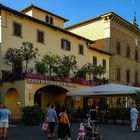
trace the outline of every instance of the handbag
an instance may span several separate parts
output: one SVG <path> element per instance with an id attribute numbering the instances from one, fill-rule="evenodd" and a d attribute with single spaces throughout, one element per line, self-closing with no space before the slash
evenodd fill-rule
<path id="1" fill-rule="evenodd" d="M 47 123 L 43 123 L 42 127 L 42 131 L 47 132 L 48 132 L 48 124 Z"/>
<path id="2" fill-rule="evenodd" d="M 44 122 L 42 126 L 42 132 L 43 130 L 46 134 L 48 131 L 48 125 L 46 119 L 46 114 L 45 112 L 44 118 Z"/>

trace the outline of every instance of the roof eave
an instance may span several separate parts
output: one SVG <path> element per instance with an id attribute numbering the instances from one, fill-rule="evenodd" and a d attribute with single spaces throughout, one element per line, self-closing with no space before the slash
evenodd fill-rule
<path id="1" fill-rule="evenodd" d="M 82 39 L 89 42 L 93 43 L 95 42 L 91 40 L 76 34 L 72 33 L 68 31 L 58 27 L 47 23 L 38 19 L 35 18 L 22 13 L 18 11 L 12 9 L 1 4 L 0 5 L 0 9 L 3 9 L 12 13 L 23 17 L 24 18 L 26 18 L 35 22 L 48 26 L 52 28 L 66 33 L 76 37 L 80 39 Z"/>

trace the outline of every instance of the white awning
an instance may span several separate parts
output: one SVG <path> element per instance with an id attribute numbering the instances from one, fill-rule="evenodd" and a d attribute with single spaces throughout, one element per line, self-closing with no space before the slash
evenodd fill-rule
<path id="1" fill-rule="evenodd" d="M 110 84 L 106 84 L 98 86 L 91 87 L 83 89 L 75 90 L 76 91 L 71 91 L 67 92 L 67 96 L 73 96 L 88 95 L 118 95 L 133 94 L 137 92 L 135 91 L 140 91 L 140 88 L 132 86 L 123 85 L 119 84 L 109 83 Z"/>

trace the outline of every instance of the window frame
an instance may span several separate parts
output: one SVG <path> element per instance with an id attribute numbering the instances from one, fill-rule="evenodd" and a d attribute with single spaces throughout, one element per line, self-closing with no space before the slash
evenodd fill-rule
<path id="1" fill-rule="evenodd" d="M 129 58 L 130 58 L 130 48 L 131 47 L 127 46 L 126 51 L 126 57 Z"/>
<path id="2" fill-rule="evenodd" d="M 102 66 L 106 69 L 107 62 L 106 59 L 102 59 Z"/>
<path id="3" fill-rule="evenodd" d="M 65 50 L 66 51 L 71 51 L 71 43 L 68 39 L 62 38 L 61 41 L 61 49 Z"/>
<path id="4" fill-rule="evenodd" d="M 97 57 L 95 56 L 93 56 L 93 65 L 96 66 L 97 66 Z M 94 64 L 94 62 L 95 62 L 95 63 Z"/>
<path id="5" fill-rule="evenodd" d="M 119 67 L 117 67 L 116 72 L 116 79 L 117 81 L 121 81 L 121 71 Z"/>
<path id="6" fill-rule="evenodd" d="M 118 41 L 116 45 L 116 53 L 119 55 L 121 55 L 121 45 L 119 41 Z"/>
<path id="7" fill-rule="evenodd" d="M 45 22 L 49 23 L 49 17 L 50 16 L 46 15 L 45 20 Z"/>
<path id="8" fill-rule="evenodd" d="M 37 29 L 36 32 L 36 38 L 38 43 L 43 43 L 44 45 L 45 39 L 45 32 L 41 30 Z M 42 33 L 42 37 L 40 36 L 41 34 L 39 33 Z M 40 35 L 39 36 L 39 34 L 40 34 Z M 41 38 L 40 39 L 40 37 L 41 37 Z"/>
<path id="9" fill-rule="evenodd" d="M 79 49 L 79 53 L 80 55 L 84 55 L 84 45 L 83 44 L 79 44 L 79 48 L 77 49 Z"/>
<path id="10" fill-rule="evenodd" d="M 48 15 L 46 15 L 45 18 L 45 22 L 53 25 L 54 21 L 54 18 Z"/>
<path id="11" fill-rule="evenodd" d="M 54 21 L 52 17 L 50 17 L 50 22 L 49 23 L 53 25 L 53 21 Z"/>
<path id="12" fill-rule="evenodd" d="M 138 61 L 139 61 L 139 58 L 138 49 L 135 49 L 135 60 Z"/>
<path id="13" fill-rule="evenodd" d="M 126 73 L 126 82 L 130 83 L 130 70 L 127 70 Z"/>
<path id="14" fill-rule="evenodd" d="M 22 37 L 22 24 L 18 22 L 15 21 L 13 21 L 13 23 L 12 23 L 13 25 L 12 25 L 13 28 L 12 29 L 13 29 L 12 34 L 17 37 Z M 18 29 L 17 30 L 19 30 L 19 31 L 16 31 L 16 29 L 15 29 L 16 27 L 15 25 L 18 25 L 17 27 L 21 27 Z M 20 29 L 20 30 L 19 30 Z"/>
<path id="15" fill-rule="evenodd" d="M 137 85 L 139 82 L 139 78 L 138 77 L 139 75 L 137 71 L 135 71 L 135 84 Z"/>

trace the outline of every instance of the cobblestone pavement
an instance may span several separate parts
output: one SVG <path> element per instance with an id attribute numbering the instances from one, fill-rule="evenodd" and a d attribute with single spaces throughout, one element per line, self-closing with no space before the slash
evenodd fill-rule
<path id="1" fill-rule="evenodd" d="M 108 125 L 104 124 L 106 125 L 99 125 L 100 131 L 101 131 L 103 136 L 103 140 L 140 140 L 140 128 L 137 129 L 137 132 L 131 132 L 130 130 L 130 126 L 114 125 Z M 20 125 L 14 126 L 16 125 L 11 125 L 11 126 L 8 131 L 8 139 L 11 140 L 48 140 L 47 135 L 41 131 L 41 126 L 28 126 Z M 76 138 L 79 126 L 79 124 L 77 123 L 71 123 L 72 140 L 75 140 Z M 55 131 L 57 135 L 57 125 Z M 57 140 L 57 138 L 53 138 L 55 139 L 50 139 L 53 140 Z"/>

